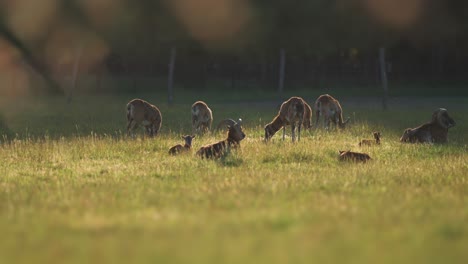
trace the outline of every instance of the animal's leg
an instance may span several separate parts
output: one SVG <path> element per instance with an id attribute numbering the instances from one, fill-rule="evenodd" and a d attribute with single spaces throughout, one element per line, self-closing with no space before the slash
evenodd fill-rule
<path id="1" fill-rule="evenodd" d="M 158 134 L 161 127 L 161 122 L 158 123 L 157 121 L 152 127 L 153 127 L 153 135 L 156 136 L 158 135 L 156 134 Z"/>
<path id="2" fill-rule="evenodd" d="M 208 122 L 207 121 L 204 125 L 204 129 L 203 132 L 205 133 L 209 133 L 211 128 L 211 124 Z"/>
<path id="3" fill-rule="evenodd" d="M 420 137 L 421 142 L 425 143 L 429 143 L 430 144 L 434 143 L 433 140 L 432 136 L 430 132 L 425 132 L 421 134 Z"/>
<path id="4" fill-rule="evenodd" d="M 318 109 L 316 112 L 315 127 L 318 128 L 320 113 L 320 112 Z"/>
<path id="5" fill-rule="evenodd" d="M 284 142 L 285 138 L 285 126 L 283 126 L 283 134 L 282 139 Z"/>
<path id="6" fill-rule="evenodd" d="M 200 126 L 200 131 L 202 134 L 206 134 L 207 130 L 206 124 L 204 123 L 203 122 Z"/>
<path id="7" fill-rule="evenodd" d="M 145 133 L 146 131 L 147 136 L 152 137 L 152 129 L 151 125 L 148 125 L 144 127 L 145 129 Z"/>
<path id="8" fill-rule="evenodd" d="M 130 131 L 131 121 L 127 123 L 126 133 L 127 131 L 126 135 L 127 134 L 128 137 L 130 133 Z"/>
<path id="9" fill-rule="evenodd" d="M 298 129 L 298 143 L 300 140 L 300 135 L 302 122 L 299 122 Z"/>
<path id="10" fill-rule="evenodd" d="M 295 140 L 295 130 L 296 126 L 295 123 L 293 123 L 291 124 L 292 138 L 292 142 L 296 141 Z"/>
<path id="11" fill-rule="evenodd" d="M 208 127 L 207 128 L 210 133 L 212 126 L 212 121 L 211 119 L 208 123 Z"/>
<path id="12" fill-rule="evenodd" d="M 129 125 L 127 131 L 127 135 L 130 136 L 130 133 L 134 138 L 134 133 L 135 129 L 139 128 L 138 127 L 138 125 L 136 121 L 134 120 L 132 120 Z"/>
<path id="13" fill-rule="evenodd" d="M 128 136 L 131 125 L 133 121 L 132 119 L 128 119 L 127 124 L 127 134 Z"/>

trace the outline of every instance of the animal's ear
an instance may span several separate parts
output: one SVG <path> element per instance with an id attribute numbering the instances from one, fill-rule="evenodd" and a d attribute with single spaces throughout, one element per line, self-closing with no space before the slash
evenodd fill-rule
<path id="1" fill-rule="evenodd" d="M 242 124 L 242 120 L 243 119 L 239 118 L 237 123 L 240 125 Z"/>
<path id="2" fill-rule="evenodd" d="M 341 154 L 345 152 L 346 151 L 339 150 L 339 154 Z"/>
<path id="3" fill-rule="evenodd" d="M 197 136 L 193 135 L 191 137 L 192 139 L 196 137 Z"/>

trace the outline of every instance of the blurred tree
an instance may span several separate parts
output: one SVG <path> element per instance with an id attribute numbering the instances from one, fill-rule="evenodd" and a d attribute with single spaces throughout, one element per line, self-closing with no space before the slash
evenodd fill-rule
<path id="1" fill-rule="evenodd" d="M 462 0 L 295 0 L 291 1 L 269 0 L 156 0 L 49 0 L 57 3 L 56 19 L 34 40 L 18 38 L 18 32 L 12 31 L 5 19 L 10 12 L 8 5 L 2 6 L 0 29 L 1 36 L 19 50 L 26 61 L 49 82 L 50 92 L 62 92 L 48 73 L 48 61 L 42 61 L 56 29 L 60 27 L 71 36 L 68 41 L 54 40 L 55 45 L 69 46 L 63 56 L 72 57 L 77 39 L 88 39 L 99 46 L 95 56 L 91 58 L 89 44 L 83 51 L 83 72 L 100 63 L 116 75 L 129 74 L 135 83 L 140 76 L 145 74 L 166 79 L 172 50 L 177 49 L 176 77 L 173 81 L 190 89 L 202 89 L 209 78 L 229 80 L 233 87 L 239 80 L 251 79 L 261 81 L 265 88 L 278 81 L 280 50 L 284 48 L 286 65 L 284 83 L 285 87 L 296 85 L 319 87 L 325 81 L 336 80 L 374 83 L 378 72 L 378 49 L 385 46 L 387 59 L 392 63 L 392 78 L 423 80 L 425 75 L 439 76 L 443 79 L 455 77 L 466 80 L 462 69 L 468 67 L 468 3 Z M 49 47 L 51 54 L 62 54 L 58 50 Z M 65 62 L 72 64 L 74 60 L 69 58 Z"/>
<path id="2" fill-rule="evenodd" d="M 44 65 L 37 60 L 25 43 L 18 38 L 15 33 L 12 32 L 4 22 L 0 16 L 0 37 L 4 39 L 12 46 L 17 49 L 20 53 L 25 62 L 31 66 L 34 70 L 42 76 L 48 85 L 45 87 L 48 93 L 57 94 L 63 94 L 63 90 L 61 90 L 59 84 L 49 75 L 48 71 Z"/>

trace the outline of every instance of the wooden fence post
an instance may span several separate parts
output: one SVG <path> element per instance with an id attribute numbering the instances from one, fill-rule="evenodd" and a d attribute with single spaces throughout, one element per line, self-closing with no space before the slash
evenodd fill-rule
<path id="1" fill-rule="evenodd" d="M 379 50 L 379 55 L 380 69 L 383 92 L 382 105 L 384 110 L 387 110 L 388 106 L 388 88 L 387 73 L 385 55 L 385 48 L 381 47 Z"/>

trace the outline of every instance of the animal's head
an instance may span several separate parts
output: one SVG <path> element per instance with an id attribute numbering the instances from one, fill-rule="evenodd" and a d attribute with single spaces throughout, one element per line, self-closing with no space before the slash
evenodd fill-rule
<path id="1" fill-rule="evenodd" d="M 191 146 L 193 138 L 195 138 L 195 135 L 184 135 L 186 136 L 182 136 L 182 140 L 183 138 L 185 142 L 185 145 L 190 146 Z"/>
<path id="2" fill-rule="evenodd" d="M 407 128 L 404 132 L 400 139 L 401 142 L 409 142 L 410 138 L 412 134 L 412 130 L 411 128 Z"/>
<path id="3" fill-rule="evenodd" d="M 449 128 L 453 127 L 456 124 L 454 120 L 449 116 L 448 111 L 444 108 L 439 108 L 433 113 L 432 118 L 432 122 L 435 123 L 436 123 L 443 127 L 448 129 Z"/>
<path id="4" fill-rule="evenodd" d="M 382 134 L 378 131 L 376 131 L 374 132 L 373 133 L 374 138 L 376 141 L 380 141 L 381 135 Z"/>
<path id="5" fill-rule="evenodd" d="M 341 160 L 346 159 L 348 151 L 349 152 L 351 151 L 349 150 L 345 151 L 339 150 L 339 159 Z"/>
<path id="6" fill-rule="evenodd" d="M 267 124 L 264 128 L 265 132 L 265 136 L 264 141 L 266 142 L 270 140 L 276 132 L 273 128 L 273 126 L 270 122 L 270 124 Z"/>
<path id="7" fill-rule="evenodd" d="M 232 139 L 238 142 L 239 142 L 246 137 L 242 129 L 242 119 L 239 118 L 238 122 L 236 122 L 233 124 L 228 125 L 228 138 Z"/>
<path id="8" fill-rule="evenodd" d="M 347 124 L 350 120 L 350 117 L 346 117 L 348 118 L 344 121 L 345 122 L 339 123 L 339 127 L 342 129 L 346 128 Z"/>

